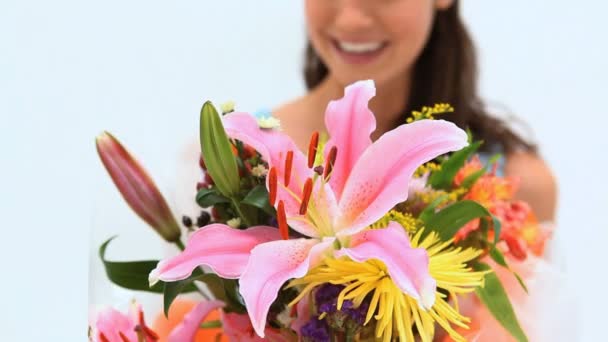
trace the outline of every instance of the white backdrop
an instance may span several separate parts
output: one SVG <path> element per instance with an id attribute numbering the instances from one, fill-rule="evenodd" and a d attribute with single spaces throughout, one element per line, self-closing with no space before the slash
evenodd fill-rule
<path id="1" fill-rule="evenodd" d="M 48 1 L 2 0 L 0 7 L 0 182 L 1 196 L 0 301 L 0 339 L 4 341 L 83 341 L 85 337 L 89 305 L 129 297 L 104 282 L 95 253 L 100 242 L 111 235 L 120 234 L 108 255 L 116 259 L 157 258 L 164 253 L 155 235 L 128 211 L 95 157 L 94 138 L 104 128 L 116 134 L 135 152 L 168 194 L 175 177 L 177 153 L 196 133 L 199 107 L 207 98 L 219 103 L 232 98 L 241 110 L 254 110 L 278 104 L 304 91 L 299 72 L 304 35 L 301 1 L 227 1 L 217 2 L 115 1 L 96 2 L 69 0 Z M 577 7 L 566 1 L 514 1 L 505 4 L 487 1 L 467 2 L 463 9 L 481 52 L 482 90 L 488 99 L 504 104 L 533 127 L 544 154 L 560 181 L 560 240 L 566 249 L 565 262 L 580 292 L 581 341 L 596 341 L 602 336 L 601 301 L 605 301 L 605 245 L 608 225 L 603 218 L 608 203 L 603 172 L 608 165 L 602 149 L 608 147 L 602 135 L 608 122 L 603 102 L 608 74 L 604 60 L 606 55 L 604 14 L 608 9 L 606 2 L 580 1 Z"/>

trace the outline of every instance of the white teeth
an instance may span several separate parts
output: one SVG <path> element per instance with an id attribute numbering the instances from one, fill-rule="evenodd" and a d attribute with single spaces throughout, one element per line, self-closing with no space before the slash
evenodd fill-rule
<path id="1" fill-rule="evenodd" d="M 354 53 L 363 53 L 372 52 L 378 50 L 382 46 L 382 42 L 357 43 L 345 42 L 339 41 L 338 46 L 343 50 L 347 52 Z"/>

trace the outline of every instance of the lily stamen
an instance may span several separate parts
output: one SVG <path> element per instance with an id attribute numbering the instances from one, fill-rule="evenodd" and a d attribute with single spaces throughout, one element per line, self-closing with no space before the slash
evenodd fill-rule
<path id="1" fill-rule="evenodd" d="M 102 342 L 110 342 L 106 336 L 105 337 L 104 333 L 100 333 L 99 337 L 101 341 Z"/>
<path id="2" fill-rule="evenodd" d="M 277 189 L 278 183 L 277 176 L 277 172 L 275 167 L 271 167 L 268 174 L 268 179 L 269 185 L 268 183 L 269 191 L 269 201 L 272 206 L 275 204 L 277 196 Z"/>
<path id="3" fill-rule="evenodd" d="M 139 313 L 139 323 L 138 328 L 140 329 L 144 336 L 155 341 L 159 339 L 159 335 L 157 334 L 145 324 L 144 314 L 142 310 Z"/>
<path id="4" fill-rule="evenodd" d="M 293 151 L 288 151 L 287 154 L 285 161 L 285 166 L 284 183 L 286 187 L 289 186 L 293 162 Z"/>
<path id="5" fill-rule="evenodd" d="M 289 238 L 289 229 L 287 223 L 286 214 L 284 206 L 284 202 L 280 199 L 277 206 L 277 218 L 279 229 L 279 231 L 281 236 L 284 240 L 288 240 Z"/>
<path id="6" fill-rule="evenodd" d="M 337 148 L 336 146 L 332 146 L 328 155 L 324 170 L 324 178 L 326 181 L 329 177 L 334 166 L 336 160 L 337 154 Z"/>
<path id="7" fill-rule="evenodd" d="M 314 165 L 318 148 L 319 136 L 319 132 L 315 131 L 312 135 L 310 140 L 308 152 L 308 168 L 312 168 Z"/>
<path id="8" fill-rule="evenodd" d="M 307 211 L 309 202 L 311 197 L 313 185 L 313 182 L 311 178 L 308 178 L 305 183 L 303 189 L 302 199 L 301 204 L 299 211 L 300 216 L 301 215 L 305 215 Z"/>

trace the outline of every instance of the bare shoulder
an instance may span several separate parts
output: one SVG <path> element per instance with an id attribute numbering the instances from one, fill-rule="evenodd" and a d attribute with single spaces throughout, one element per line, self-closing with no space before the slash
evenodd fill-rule
<path id="1" fill-rule="evenodd" d="M 546 163 L 538 155 L 528 152 L 516 152 L 506 155 L 505 175 L 519 178 L 521 182 L 516 198 L 527 202 L 531 205 L 539 220 L 554 220 L 557 203 L 557 183 L 552 171 Z"/>
<path id="2" fill-rule="evenodd" d="M 289 121 L 294 119 L 298 115 L 296 115 L 306 103 L 306 97 L 300 97 L 290 101 L 286 103 L 282 104 L 273 110 L 273 115 L 280 119 L 282 121 Z"/>
<path id="3" fill-rule="evenodd" d="M 306 148 L 312 132 L 324 126 L 323 115 L 313 115 L 317 112 L 314 108 L 314 103 L 308 94 L 304 96 L 293 100 L 274 109 L 272 114 L 280 120 L 283 131 L 289 135 L 301 149 Z"/>

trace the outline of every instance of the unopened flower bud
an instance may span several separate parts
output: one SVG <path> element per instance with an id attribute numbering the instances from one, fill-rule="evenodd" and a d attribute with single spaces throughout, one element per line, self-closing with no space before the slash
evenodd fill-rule
<path id="1" fill-rule="evenodd" d="M 210 102 L 206 102 L 201 109 L 200 124 L 200 141 L 202 154 L 207 171 L 220 193 L 227 197 L 232 197 L 239 193 L 240 187 L 240 178 L 238 172 L 238 167 L 235 156 L 233 153 L 233 147 L 225 131 L 220 117 L 215 108 Z"/>
<path id="2" fill-rule="evenodd" d="M 120 143 L 117 139 L 109 133 L 105 132 L 97 137 L 96 142 L 97 151 L 102 162 L 120 193 L 132 210 L 166 240 L 170 242 L 177 242 L 180 237 L 180 229 L 167 203 L 151 178 L 145 170 Z"/>

